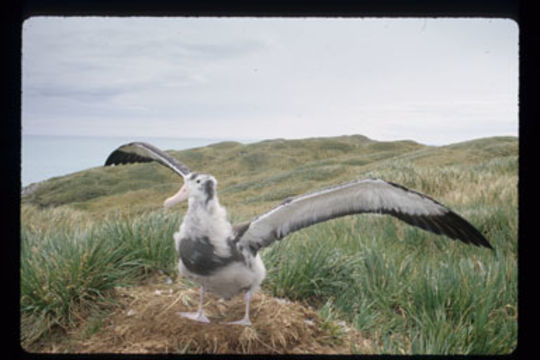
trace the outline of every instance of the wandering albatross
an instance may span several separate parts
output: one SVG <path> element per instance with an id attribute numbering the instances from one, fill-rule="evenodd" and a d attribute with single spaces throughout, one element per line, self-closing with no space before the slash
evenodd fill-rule
<path id="1" fill-rule="evenodd" d="M 245 306 L 245 317 L 230 324 L 250 325 L 249 309 L 251 296 L 258 289 L 267 272 L 258 251 L 293 232 L 314 224 L 345 215 L 368 213 L 388 214 L 414 226 L 467 243 L 493 249 L 484 236 L 466 220 L 442 204 L 423 194 L 394 183 L 375 178 L 360 179 L 287 199 L 276 207 L 250 221 L 234 225 L 229 222 L 225 208 L 218 201 L 216 180 L 212 175 L 193 172 L 186 166 L 165 152 L 148 143 L 132 142 L 119 147 L 111 153 L 105 162 L 105 166 L 137 162 L 157 161 L 184 178 L 184 184 L 176 194 L 165 200 L 164 206 L 168 208 L 181 201 L 188 200 L 188 208 L 178 232 L 173 235 L 179 259 L 178 268 L 180 273 L 200 285 L 200 300 L 197 312 L 179 313 L 183 317 L 206 323 L 210 322 L 203 312 L 204 293 L 208 291 L 226 299 L 244 292 Z"/>

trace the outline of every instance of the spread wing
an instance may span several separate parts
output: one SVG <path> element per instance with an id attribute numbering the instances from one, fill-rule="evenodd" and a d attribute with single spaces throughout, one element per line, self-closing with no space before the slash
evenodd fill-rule
<path id="1" fill-rule="evenodd" d="M 105 162 L 105 166 L 130 163 L 155 161 L 169 168 L 179 175 L 185 177 L 191 172 L 188 167 L 175 159 L 170 155 L 156 147 L 150 144 L 142 142 L 134 142 L 125 144 L 119 147 L 110 154 Z"/>
<path id="2" fill-rule="evenodd" d="M 388 214 L 417 227 L 467 243 L 492 248 L 483 235 L 468 222 L 448 208 L 427 196 L 399 185 L 378 179 L 363 179 L 332 187 L 285 200 L 281 205 L 254 219 L 243 233 L 239 235 L 238 244 L 240 248 L 250 249 L 253 254 L 263 247 L 267 246 L 293 232 L 314 224 L 338 217 L 352 214 L 369 213 Z"/>

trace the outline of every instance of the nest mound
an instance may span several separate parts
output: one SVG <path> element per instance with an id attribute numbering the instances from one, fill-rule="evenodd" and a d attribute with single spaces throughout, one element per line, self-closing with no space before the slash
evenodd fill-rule
<path id="1" fill-rule="evenodd" d="M 70 351 L 81 353 L 173 353 L 268 354 L 301 353 L 334 354 L 349 354 L 353 351 L 363 353 L 372 353 L 372 345 L 356 330 L 348 327 L 343 323 L 337 323 L 321 320 L 315 310 L 297 303 L 275 298 L 259 292 L 252 297 L 250 312 L 253 326 L 229 325 L 225 323 L 242 318 L 245 309 L 242 295 L 227 301 L 221 300 L 211 294 L 205 294 L 204 312 L 212 323 L 204 324 L 180 317 L 178 311 L 196 311 L 199 295 L 197 288 L 191 288 L 181 283 L 167 285 L 162 282 L 144 285 L 133 288 L 117 288 L 117 295 L 121 306 L 106 319 L 97 333 L 88 338 L 70 342 Z"/>

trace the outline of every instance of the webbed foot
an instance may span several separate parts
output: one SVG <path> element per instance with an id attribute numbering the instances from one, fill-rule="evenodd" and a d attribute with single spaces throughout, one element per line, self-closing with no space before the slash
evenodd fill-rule
<path id="1" fill-rule="evenodd" d="M 249 318 L 244 318 L 240 320 L 227 323 L 227 324 L 232 325 L 238 325 L 251 326 L 252 324 Z"/>
<path id="2" fill-rule="evenodd" d="M 178 312 L 179 315 L 185 318 L 186 318 L 203 323 L 210 323 L 210 320 L 201 312 Z"/>

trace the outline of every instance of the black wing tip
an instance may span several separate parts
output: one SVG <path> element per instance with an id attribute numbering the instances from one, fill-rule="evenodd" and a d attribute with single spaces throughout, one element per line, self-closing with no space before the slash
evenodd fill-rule
<path id="1" fill-rule="evenodd" d="M 416 221 L 413 219 L 405 220 L 406 222 L 437 234 L 443 234 L 452 239 L 459 240 L 467 244 L 471 243 L 476 246 L 488 248 L 494 250 L 494 249 L 489 242 L 476 228 L 463 218 L 449 209 L 444 205 L 432 198 L 422 193 L 409 189 L 402 185 L 393 182 L 379 179 L 395 187 L 408 192 L 413 193 L 430 200 L 439 205 L 447 209 L 448 211 L 442 215 L 436 216 L 431 219 L 427 216 Z M 439 217 L 443 221 L 437 221 Z"/>
<path id="2" fill-rule="evenodd" d="M 121 145 L 109 155 L 105 162 L 105 166 L 133 163 L 142 163 L 155 161 L 167 167 L 183 177 L 185 177 L 191 173 L 190 169 L 182 163 L 175 159 L 174 157 L 151 144 L 144 142 L 136 141 Z"/>
<path id="3" fill-rule="evenodd" d="M 118 157 L 118 150 L 115 150 L 108 156 L 105 162 L 104 166 L 107 166 L 116 165 L 120 163 Z"/>
<path id="4" fill-rule="evenodd" d="M 153 161 L 152 159 L 133 153 L 125 149 L 131 146 L 147 146 L 148 144 L 140 142 L 131 142 L 122 145 L 115 149 L 107 158 L 105 162 L 104 166 L 118 165 L 125 164 L 141 162 L 149 162 Z"/>
<path id="5" fill-rule="evenodd" d="M 494 247 L 490 244 L 488 240 L 482 235 L 476 237 L 476 242 L 472 243 L 475 245 L 480 247 L 484 247 L 493 250 L 491 251 L 495 251 Z"/>
<path id="6" fill-rule="evenodd" d="M 451 234 L 445 234 L 450 237 L 461 241 L 465 243 L 469 243 L 479 247 L 485 247 L 494 250 L 492 246 L 482 233 L 466 220 L 459 215 L 452 211 L 450 211 L 443 215 L 444 219 L 443 220 L 451 229 Z"/>
<path id="7" fill-rule="evenodd" d="M 117 165 L 121 163 L 119 157 L 119 152 L 120 151 L 116 150 L 112 152 L 107 158 L 104 165 L 105 166 Z"/>
<path id="8" fill-rule="evenodd" d="M 458 240 L 466 244 L 471 244 L 480 247 L 485 247 L 494 250 L 494 249 L 487 239 L 472 225 L 466 220 L 454 212 L 449 210 L 443 214 L 416 216 L 408 214 L 390 211 L 389 214 L 394 216 L 409 224 L 437 234 L 442 235 L 454 240 Z"/>

